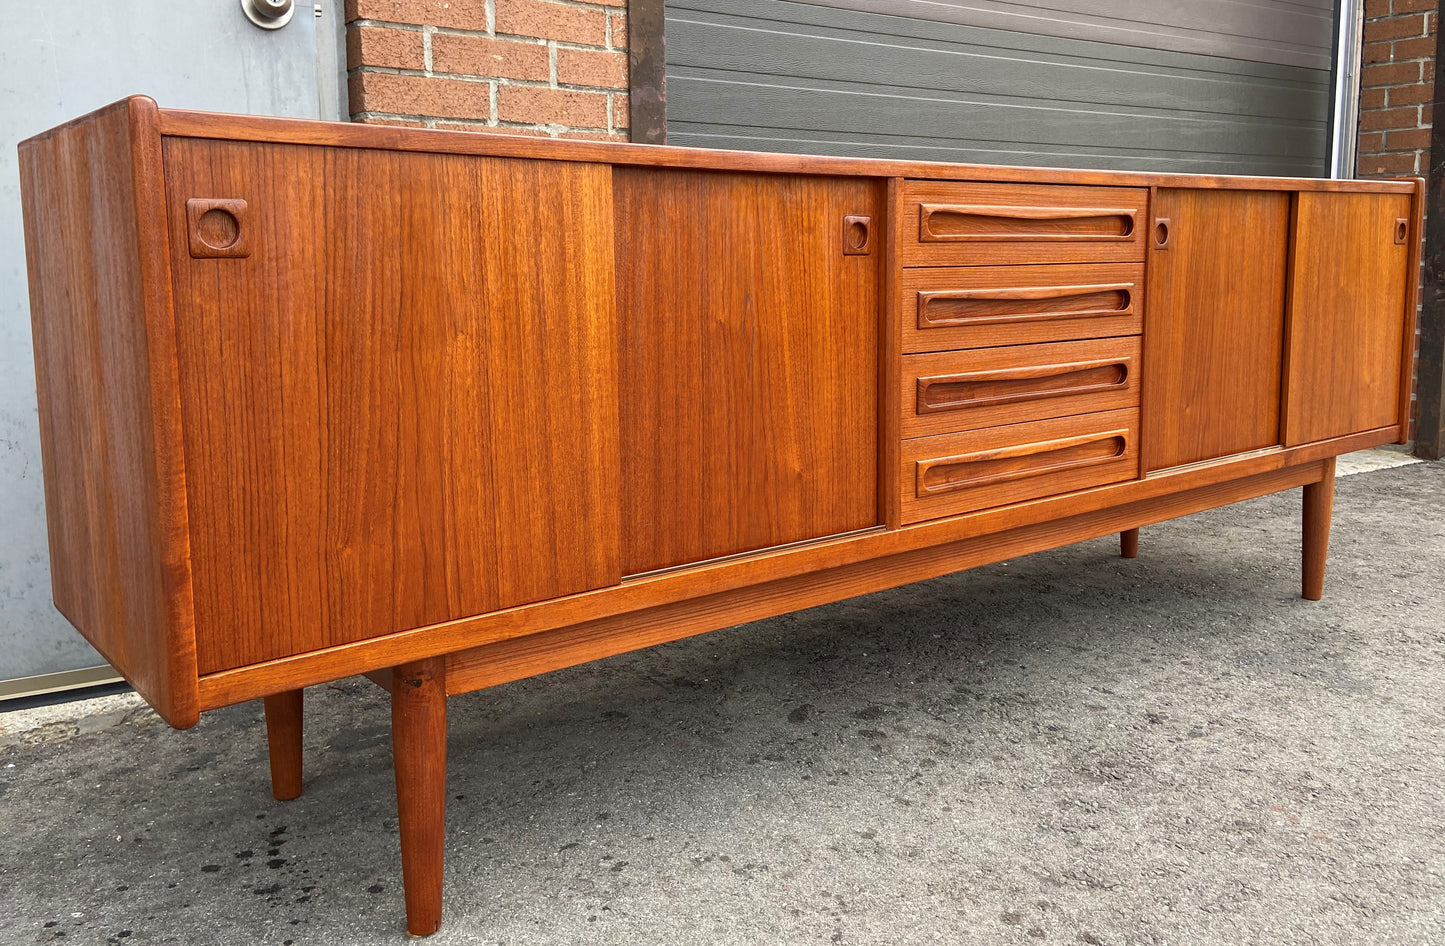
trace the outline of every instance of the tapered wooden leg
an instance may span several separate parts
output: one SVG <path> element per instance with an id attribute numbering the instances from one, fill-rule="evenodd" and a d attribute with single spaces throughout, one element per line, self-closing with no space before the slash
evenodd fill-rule
<path id="1" fill-rule="evenodd" d="M 446 784 L 447 725 L 444 663 L 438 658 L 396 667 L 392 679 L 392 735 L 405 900 L 408 932 L 421 937 L 439 929 L 441 914 Z"/>
<path id="2" fill-rule="evenodd" d="M 1120 539 L 1120 556 L 1127 559 L 1133 559 L 1137 557 L 1139 544 L 1139 529 L 1127 529 L 1119 533 Z"/>
<path id="3" fill-rule="evenodd" d="M 1332 457 L 1324 461 L 1324 476 L 1318 483 L 1304 485 L 1302 527 L 1302 595 L 1305 599 L 1318 600 L 1322 599 L 1333 504 L 1336 460 Z"/>
<path id="4" fill-rule="evenodd" d="M 277 800 L 293 800 L 302 793 L 302 737 L 303 691 L 298 689 L 263 698 L 273 795 Z"/>

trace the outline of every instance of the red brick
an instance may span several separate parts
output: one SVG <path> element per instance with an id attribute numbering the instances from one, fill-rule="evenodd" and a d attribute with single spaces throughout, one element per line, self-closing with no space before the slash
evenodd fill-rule
<path id="1" fill-rule="evenodd" d="M 1392 60 L 1397 61 L 1405 61 L 1413 59 L 1424 59 L 1431 58 L 1435 55 L 1436 47 L 1436 39 L 1432 37 L 1421 37 L 1417 38 L 1396 41 L 1392 44 Z"/>
<path id="2" fill-rule="evenodd" d="M 520 86 L 503 85 L 498 88 L 498 115 L 501 120 L 529 124 L 557 124 L 576 127 L 605 128 L 607 119 L 607 95 L 603 93 Z"/>
<path id="3" fill-rule="evenodd" d="M 409 30 L 364 26 L 352 26 L 347 29 L 347 67 L 351 69 L 368 66 L 422 71 L 425 67 L 423 34 L 418 30 Z"/>
<path id="4" fill-rule="evenodd" d="M 363 72 L 353 75 L 350 87 L 352 109 L 358 111 L 457 118 L 490 118 L 490 84 L 482 82 L 466 82 L 447 78 Z"/>
<path id="5" fill-rule="evenodd" d="M 485 0 L 346 0 L 347 21 L 360 18 L 408 24 L 429 25 L 448 28 L 482 31 L 487 29 Z"/>
<path id="6" fill-rule="evenodd" d="M 1362 131 L 1415 128 L 1421 123 L 1417 107 L 1403 107 L 1399 108 L 1371 110 L 1360 115 L 1359 127 Z"/>
<path id="7" fill-rule="evenodd" d="M 480 131 L 491 134 L 519 135 L 543 137 L 556 137 L 546 128 L 522 126 L 511 126 L 501 125 L 476 128 L 471 126 L 453 125 L 437 122 L 437 128 L 445 127 L 450 129 Z"/>
<path id="8" fill-rule="evenodd" d="M 1383 108 L 1386 104 L 1386 88 L 1374 88 L 1372 89 L 1361 89 L 1360 94 L 1359 106 L 1361 110 Z M 1421 86 L 1401 86 L 1392 88 L 1388 91 L 1394 91 L 1398 89 L 1407 89 L 1424 88 Z"/>
<path id="9" fill-rule="evenodd" d="M 628 84 L 628 59 L 625 53 L 602 50 L 586 50 L 566 48 L 558 48 L 556 52 L 557 58 L 557 81 L 562 84 L 612 88 L 626 88 Z"/>
<path id="10" fill-rule="evenodd" d="M 1387 41 L 1382 41 L 1365 44 L 1362 49 L 1362 63 L 1367 64 L 1392 62 L 1394 55 L 1394 43 Z"/>
<path id="11" fill-rule="evenodd" d="M 1384 132 L 1366 132 L 1359 135 L 1357 151 L 1362 155 L 1379 153 L 1384 150 Z"/>
<path id="12" fill-rule="evenodd" d="M 1427 31 L 1425 14 L 1412 14 L 1366 21 L 1364 25 L 1363 38 L 1366 43 L 1390 39 L 1420 36 L 1426 35 Z"/>
<path id="13" fill-rule="evenodd" d="M 1361 70 L 1361 82 L 1364 87 L 1417 83 L 1421 81 L 1421 64 L 1416 62 L 1367 65 Z"/>
<path id="14" fill-rule="evenodd" d="M 1438 5 L 1438 0 L 1392 0 L 1391 9 L 1393 13 L 1398 14 L 1421 12 L 1435 12 Z"/>
<path id="15" fill-rule="evenodd" d="M 1367 20 L 1390 15 L 1391 10 L 1391 0 L 1366 0 L 1365 5 L 1364 16 Z"/>
<path id="16" fill-rule="evenodd" d="M 1361 156 L 1358 161 L 1358 171 L 1361 176 L 1368 176 L 1412 174 L 1416 172 L 1416 156 L 1414 152 Z"/>
<path id="17" fill-rule="evenodd" d="M 1431 131 L 1428 127 L 1396 131 L 1390 131 L 1385 134 L 1385 151 L 1429 150 Z"/>
<path id="18" fill-rule="evenodd" d="M 625 13 L 615 12 L 609 15 L 611 30 L 611 44 L 614 48 L 623 49 L 628 48 L 628 21 Z"/>
<path id="19" fill-rule="evenodd" d="M 630 95 L 623 93 L 612 95 L 612 124 L 615 129 L 627 129 L 630 125 Z"/>
<path id="20" fill-rule="evenodd" d="M 1433 101 L 1434 87 L 1421 84 L 1389 87 L 1387 91 L 1383 89 L 1367 90 L 1374 92 L 1388 92 L 1388 106 L 1395 107 L 1428 103 Z M 1362 107 L 1380 107 L 1378 106 L 1365 106 L 1362 98 Z"/>
<path id="21" fill-rule="evenodd" d="M 1419 121 L 1419 127 L 1431 127 L 1432 121 L 1433 104 L 1426 104 L 1421 107 L 1421 115 Z"/>
<path id="22" fill-rule="evenodd" d="M 607 12 L 602 10 L 543 0 L 496 0 L 495 15 L 496 32 L 506 34 L 557 40 L 585 45 L 604 46 L 606 38 Z"/>
<path id="23" fill-rule="evenodd" d="M 548 47 L 541 43 L 451 34 L 435 33 L 432 37 L 432 59 L 434 71 L 443 73 L 541 81 L 550 81 L 550 69 Z"/>

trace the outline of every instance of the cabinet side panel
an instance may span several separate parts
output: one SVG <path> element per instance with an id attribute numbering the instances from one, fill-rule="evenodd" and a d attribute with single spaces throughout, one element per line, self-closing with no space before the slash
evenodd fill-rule
<path id="1" fill-rule="evenodd" d="M 1285 444 L 1294 445 L 1409 422 L 1400 415 L 1400 383 L 1406 323 L 1406 303 L 1415 276 L 1408 242 L 1413 231 L 1411 201 L 1406 195 L 1301 193 L 1298 197 L 1290 298 Z"/>
<path id="2" fill-rule="evenodd" d="M 198 717 L 195 649 L 190 617 L 183 478 L 176 425 L 173 346 L 163 219 L 157 219 L 161 187 L 155 105 L 149 99 L 130 99 L 21 144 L 20 165 L 53 595 L 56 606 L 170 724 L 192 726 Z"/>
<path id="3" fill-rule="evenodd" d="M 1141 460 L 1145 472 L 1279 444 L 1285 289 L 1290 206 L 1288 193 L 1263 191 L 1159 189 L 1149 215 L 1167 228 L 1152 227 L 1147 276 L 1143 362 Z M 1159 246 L 1160 232 L 1167 232 L 1167 245 Z"/>
<path id="4" fill-rule="evenodd" d="M 602 165 L 168 138 L 165 150 L 193 531 L 197 632 L 202 672 L 215 671 L 609 585 L 620 580 L 616 377 L 610 169 Z M 233 201 L 245 254 L 232 258 L 191 258 L 195 233 L 229 240 L 233 229 L 223 219 L 188 233 L 188 200 Z"/>
<path id="5" fill-rule="evenodd" d="M 881 522 L 878 501 L 878 290 L 883 238 L 883 182 L 858 179 L 617 168 L 614 173 L 618 244 L 624 570 L 636 573 L 873 526 Z M 872 216 L 872 249 L 869 255 L 844 255 L 845 215 Z"/>

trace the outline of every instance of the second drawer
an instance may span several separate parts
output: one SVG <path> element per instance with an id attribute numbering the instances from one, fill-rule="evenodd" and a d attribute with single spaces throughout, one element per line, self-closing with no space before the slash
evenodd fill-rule
<path id="1" fill-rule="evenodd" d="M 907 355 L 903 356 L 900 393 L 901 435 L 905 439 L 1058 417 L 1139 406 L 1139 337 L 1127 337 Z"/>

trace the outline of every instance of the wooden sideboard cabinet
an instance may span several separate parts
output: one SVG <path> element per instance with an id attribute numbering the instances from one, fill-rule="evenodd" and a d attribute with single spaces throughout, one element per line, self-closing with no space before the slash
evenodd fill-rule
<path id="1" fill-rule="evenodd" d="M 1303 596 L 1321 596 L 1336 455 L 1406 436 L 1423 184 L 1025 169 L 709 151 L 265 119 L 164 110 L 136 96 L 21 143 L 20 159 L 55 605 L 174 727 L 190 727 L 206 709 L 264 697 L 275 795 L 300 793 L 302 687 L 364 672 L 390 691 L 408 930 L 428 934 L 440 924 L 447 696 L 634 649 L 1117 531 L 1132 557 L 1141 525 L 1303 485 Z"/>

